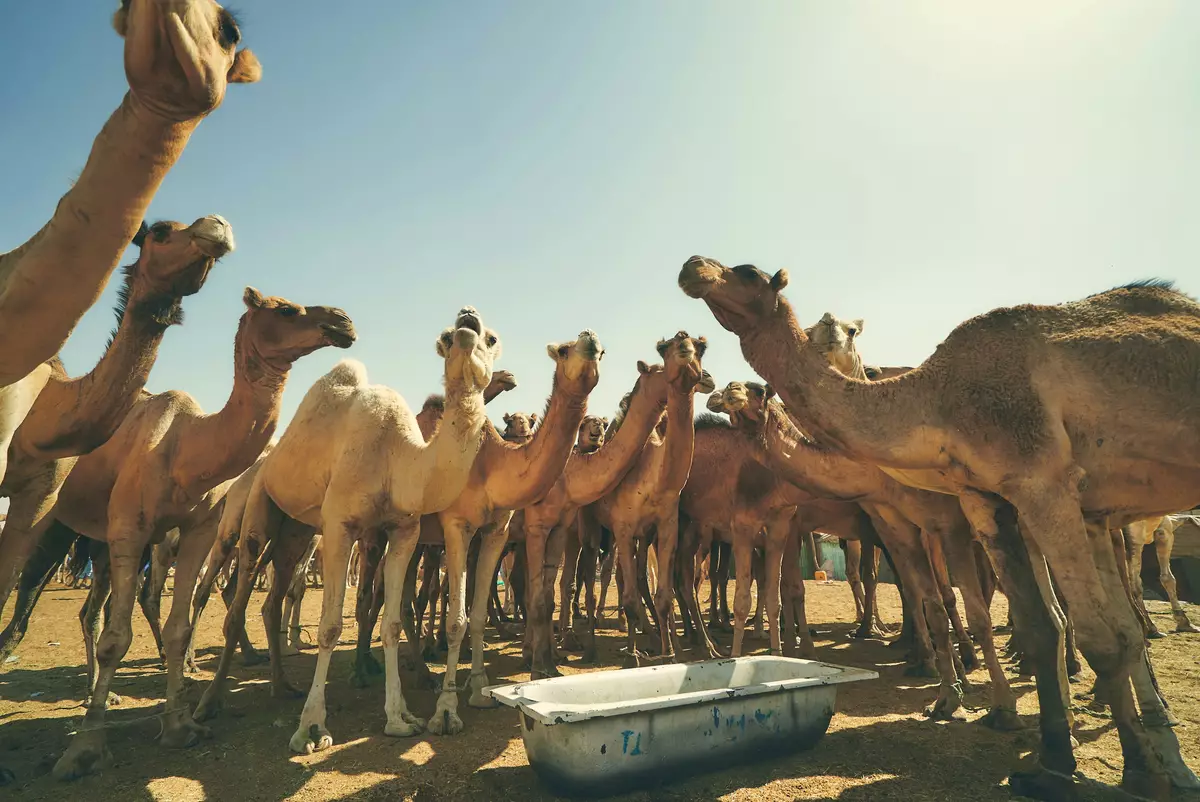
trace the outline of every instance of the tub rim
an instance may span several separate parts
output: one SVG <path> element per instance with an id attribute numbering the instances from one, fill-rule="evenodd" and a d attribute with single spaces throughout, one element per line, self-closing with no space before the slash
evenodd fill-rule
<path id="1" fill-rule="evenodd" d="M 482 689 L 482 694 L 510 707 L 516 708 L 534 720 L 548 726 L 686 706 L 760 695 L 879 678 L 876 671 L 813 660 L 764 655 L 724 658 L 691 663 L 662 665 L 618 670 L 623 673 L 634 672 L 652 673 L 661 669 L 737 662 L 784 661 L 816 665 L 834 669 L 834 673 L 824 676 L 791 678 L 735 687 L 726 687 L 655 697 L 645 697 L 615 702 L 578 704 L 554 701 L 538 701 L 525 697 L 524 689 L 558 681 L 561 677 L 487 686 Z"/>

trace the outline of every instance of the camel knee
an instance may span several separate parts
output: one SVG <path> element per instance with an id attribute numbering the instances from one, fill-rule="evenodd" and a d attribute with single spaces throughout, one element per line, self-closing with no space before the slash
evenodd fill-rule
<path id="1" fill-rule="evenodd" d="M 318 640 L 318 644 L 321 649 L 332 650 L 336 647 L 340 637 L 342 627 L 340 620 L 335 624 L 324 626 L 319 629 Z"/>
<path id="2" fill-rule="evenodd" d="M 385 622 L 381 627 L 381 637 L 385 648 L 394 648 L 399 644 L 402 628 L 401 622 L 396 621 L 394 622 Z M 334 641 L 336 644 L 336 635 Z M 321 644 L 324 645 L 324 640 Z"/>
<path id="3" fill-rule="evenodd" d="M 168 620 L 163 632 L 164 649 L 169 653 L 182 653 L 186 648 L 190 640 L 191 634 L 190 622 L 184 621 L 177 623 Z"/>
<path id="4" fill-rule="evenodd" d="M 102 664 L 116 662 L 126 653 L 132 641 L 132 631 L 128 627 L 118 626 L 109 626 L 102 635 L 95 653 L 97 661 Z"/>

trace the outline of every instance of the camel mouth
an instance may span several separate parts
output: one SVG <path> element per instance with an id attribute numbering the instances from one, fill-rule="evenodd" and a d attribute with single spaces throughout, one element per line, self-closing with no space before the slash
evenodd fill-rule
<path id="1" fill-rule="evenodd" d="M 590 330 L 586 330 L 579 335 L 575 347 L 576 352 L 588 361 L 595 361 L 603 354 L 604 350 L 600 343 L 596 334 Z"/>
<path id="2" fill-rule="evenodd" d="M 458 329 L 468 329 L 472 331 L 477 335 L 482 335 L 483 331 L 482 321 L 475 309 L 471 307 L 465 307 L 460 312 L 457 318 L 455 327 Z"/>
<path id="3" fill-rule="evenodd" d="M 348 348 L 357 340 L 356 333 L 353 328 L 339 327 L 323 324 L 321 328 L 324 336 L 328 343 L 333 346 L 339 348 Z"/>
<path id="4" fill-rule="evenodd" d="M 207 259 L 217 260 L 236 249 L 231 235 L 227 238 L 213 238 L 199 234 L 193 234 L 192 243 Z"/>
<path id="5" fill-rule="evenodd" d="M 721 276 L 721 267 L 704 257 L 698 256 L 692 256 L 682 267 L 678 277 L 678 285 L 687 296 L 694 298 L 703 298 L 715 285 Z"/>

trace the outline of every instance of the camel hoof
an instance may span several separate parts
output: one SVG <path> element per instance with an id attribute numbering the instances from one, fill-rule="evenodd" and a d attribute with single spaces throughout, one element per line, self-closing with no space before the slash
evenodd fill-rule
<path id="1" fill-rule="evenodd" d="M 641 664 L 641 656 L 636 652 L 632 652 L 627 656 L 623 662 L 622 667 L 627 669 L 630 668 L 638 668 Z"/>
<path id="2" fill-rule="evenodd" d="M 977 670 L 982 666 L 973 647 L 968 644 L 962 644 L 960 647 L 960 655 L 965 671 L 969 673 Z"/>
<path id="3" fill-rule="evenodd" d="M 925 663 L 917 663 L 908 666 L 904 669 L 903 676 L 909 677 L 932 678 L 938 678 L 939 674 L 935 666 Z"/>
<path id="4" fill-rule="evenodd" d="M 1177 624 L 1176 633 L 1200 633 L 1200 628 L 1198 628 L 1189 621 L 1185 621 Z"/>
<path id="5" fill-rule="evenodd" d="M 883 635 L 873 627 L 868 629 L 860 629 L 850 634 L 850 638 L 858 640 L 879 640 L 883 639 Z"/>
<path id="6" fill-rule="evenodd" d="M 1009 732 L 1023 730 L 1025 726 L 1014 709 L 993 708 L 979 720 L 985 726 L 993 730 Z"/>
<path id="7" fill-rule="evenodd" d="M 1136 797 L 1154 800 L 1171 800 L 1171 784 L 1169 778 L 1163 774 L 1154 774 L 1128 768 L 1124 768 L 1120 788 Z"/>
<path id="8" fill-rule="evenodd" d="M 448 709 L 443 709 L 439 714 L 437 710 L 428 723 L 428 728 L 431 733 L 442 736 L 452 736 L 461 733 L 464 728 L 463 722 L 456 712 Z"/>
<path id="9" fill-rule="evenodd" d="M 222 708 L 223 701 L 219 695 L 214 695 L 210 696 L 206 693 L 201 699 L 194 710 L 192 715 L 193 721 L 200 722 L 211 720 L 216 717 Z"/>
<path id="10" fill-rule="evenodd" d="M 242 653 L 242 660 L 243 666 L 249 667 L 261 664 L 267 662 L 268 658 L 263 656 L 261 653 L 256 650 L 255 651 L 245 652 Z"/>
<path id="11" fill-rule="evenodd" d="M 281 644 L 280 651 L 281 657 L 286 657 L 300 654 L 300 649 L 289 643 Z"/>
<path id="12" fill-rule="evenodd" d="M 402 718 L 399 722 L 389 722 L 385 725 L 384 734 L 393 737 L 408 737 L 418 735 L 425 729 L 425 721 L 407 712 L 401 714 Z"/>
<path id="13" fill-rule="evenodd" d="M 325 729 L 314 724 L 306 729 L 302 726 L 294 733 L 289 742 L 289 749 L 298 754 L 309 754 L 327 749 L 333 745 L 332 735 Z"/>
<path id="14" fill-rule="evenodd" d="M 210 738 L 212 733 L 210 728 L 185 719 L 175 726 L 164 729 L 160 741 L 162 745 L 171 748 L 189 748 L 195 746 L 202 739 Z"/>
<path id="15" fill-rule="evenodd" d="M 98 771 L 111 763 L 111 755 L 106 747 L 103 729 L 89 732 L 82 732 L 76 735 L 68 749 L 56 763 L 53 769 L 53 776 L 60 781 L 70 781 Z"/>
<path id="16" fill-rule="evenodd" d="M 959 701 L 939 699 L 929 706 L 925 708 L 924 712 L 926 717 L 935 721 L 966 721 L 966 714 Z"/>
<path id="17" fill-rule="evenodd" d="M 1030 772 L 1014 772 L 1009 778 L 1010 789 L 1014 795 L 1049 802 L 1074 802 L 1079 799 L 1078 787 L 1071 777 L 1041 768 Z"/>
<path id="18" fill-rule="evenodd" d="M 578 652 L 583 650 L 583 647 L 574 631 L 572 630 L 567 630 L 562 637 L 560 644 L 560 648 L 568 652 Z"/>
<path id="19" fill-rule="evenodd" d="M 1165 635 L 1159 630 L 1155 629 L 1150 631 L 1146 634 L 1146 640 L 1155 640 L 1165 638 Z"/>
<path id="20" fill-rule="evenodd" d="M 477 709 L 494 709 L 499 707 L 499 702 L 492 697 L 484 696 L 478 688 L 473 687 L 471 694 L 468 699 L 468 706 Z M 486 686 L 486 681 L 483 685 L 479 686 L 480 688 Z"/>

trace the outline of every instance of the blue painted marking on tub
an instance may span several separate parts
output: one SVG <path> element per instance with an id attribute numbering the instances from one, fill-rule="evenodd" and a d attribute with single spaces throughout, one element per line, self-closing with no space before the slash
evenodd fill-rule
<path id="1" fill-rule="evenodd" d="M 634 734 L 635 731 L 627 730 L 622 732 L 623 740 L 623 754 L 628 754 L 628 744 L 630 736 Z"/>
<path id="2" fill-rule="evenodd" d="M 637 735 L 636 741 L 633 749 L 630 753 L 630 755 L 641 755 L 642 753 L 640 749 L 641 734 L 640 731 Z"/>
<path id="3" fill-rule="evenodd" d="M 720 724 L 720 714 L 719 707 L 713 706 L 713 713 L 714 729 L 719 728 Z"/>
<path id="4" fill-rule="evenodd" d="M 756 721 L 761 725 L 765 725 L 767 721 L 772 717 L 774 711 L 768 711 L 764 714 L 760 709 L 756 709 L 754 715 Z"/>

